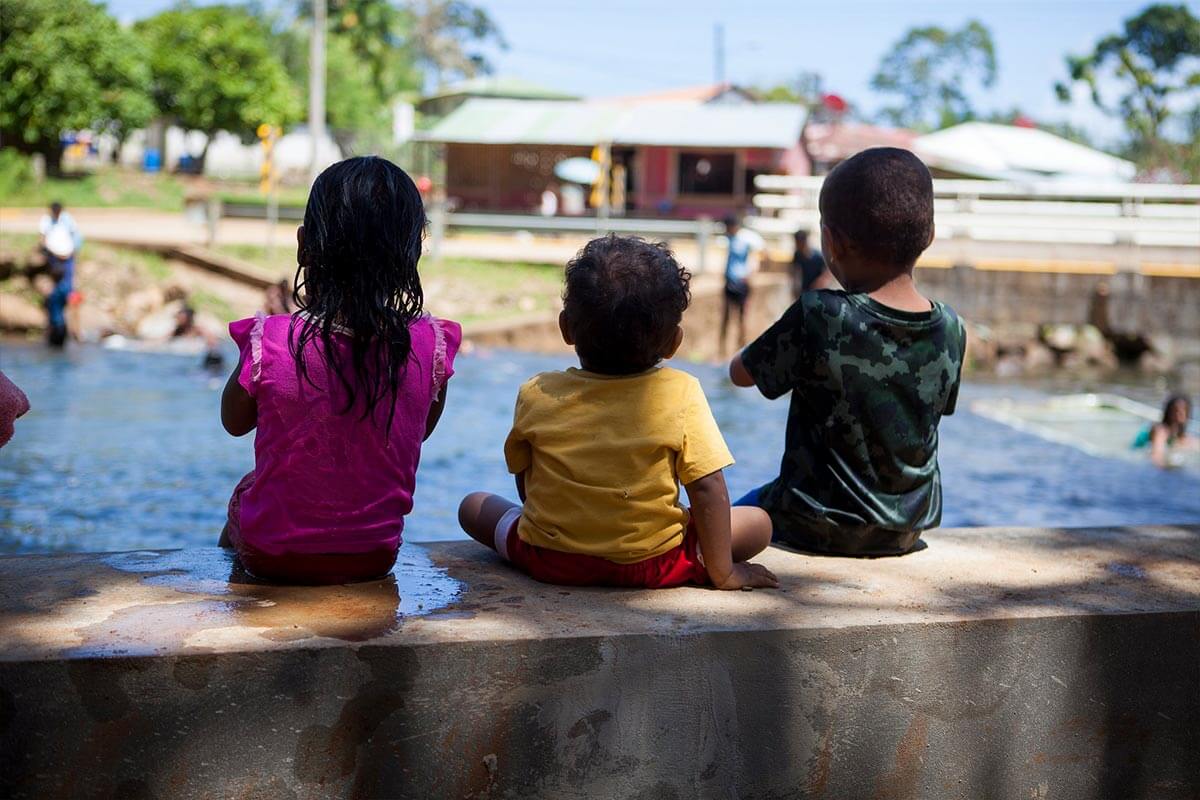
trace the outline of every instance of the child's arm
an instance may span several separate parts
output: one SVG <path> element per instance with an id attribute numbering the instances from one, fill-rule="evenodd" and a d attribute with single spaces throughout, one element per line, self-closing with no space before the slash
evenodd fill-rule
<path id="1" fill-rule="evenodd" d="M 692 518 L 696 527 L 701 551 L 708 574 L 714 586 L 720 590 L 761 587 L 777 588 L 777 577 L 762 565 L 746 562 L 734 562 L 732 552 L 730 502 L 722 471 L 718 471 L 685 485 L 691 508 Z"/>
<path id="2" fill-rule="evenodd" d="M 774 323 L 756 339 L 734 356 L 729 365 L 729 375 L 732 382 L 739 387 L 756 387 L 766 399 L 777 399 L 803 383 L 811 376 L 812 358 L 807 352 L 806 304 L 803 299 L 794 304 Z"/>
<path id="3" fill-rule="evenodd" d="M 221 420 L 225 429 L 233 436 L 241 436 L 253 430 L 257 424 L 257 402 L 241 385 L 238 379 L 242 369 L 240 360 L 227 382 L 222 394 L 221 405 Z"/>
<path id="4" fill-rule="evenodd" d="M 749 387 L 754 386 L 754 379 L 746 368 L 742 358 L 742 353 L 738 352 L 732 359 L 729 366 L 729 376 L 734 385 L 740 387 Z"/>
<path id="5" fill-rule="evenodd" d="M 447 390 L 448 386 L 444 383 L 438 396 L 434 399 L 427 416 L 424 436 L 423 441 L 427 440 L 431 435 L 435 429 L 445 408 Z"/>
<path id="6" fill-rule="evenodd" d="M 1160 468 L 1165 468 L 1169 466 L 1168 455 L 1168 445 L 1169 433 L 1165 426 L 1159 425 L 1155 425 L 1151 432 L 1151 460 L 1154 465 Z"/>

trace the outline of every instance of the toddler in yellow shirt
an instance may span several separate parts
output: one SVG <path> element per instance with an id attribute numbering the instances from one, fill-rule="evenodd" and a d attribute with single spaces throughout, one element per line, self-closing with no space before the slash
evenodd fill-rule
<path id="1" fill-rule="evenodd" d="M 564 307 L 558 322 L 565 342 L 576 350 L 581 367 L 535 375 L 519 389 L 513 427 L 505 444 L 505 457 L 523 506 L 483 491 L 466 496 L 459 508 L 460 524 L 467 533 L 537 580 L 550 583 L 654 588 L 693 584 L 729 589 L 778 586 L 775 576 L 764 567 L 747 561 L 770 545 L 771 520 L 755 506 L 731 508 L 722 470 L 734 463 L 696 378 L 658 363 L 676 353 L 682 341 L 681 318 L 690 300 L 688 275 L 664 245 L 612 235 L 590 241 L 567 266 Z M 691 509 L 680 503 L 680 484 L 686 491 Z"/>

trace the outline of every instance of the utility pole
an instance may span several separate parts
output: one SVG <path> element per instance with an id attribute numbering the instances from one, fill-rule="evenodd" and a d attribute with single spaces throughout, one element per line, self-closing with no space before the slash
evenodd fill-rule
<path id="1" fill-rule="evenodd" d="M 315 181 L 320 171 L 319 144 L 325 137 L 325 85 L 326 81 L 325 46 L 327 7 L 327 0 L 313 0 L 313 27 L 310 42 L 308 127 L 311 141 L 310 146 L 310 182 Z"/>
<path id="2" fill-rule="evenodd" d="M 716 23 L 714 27 L 714 74 L 715 82 L 719 84 L 724 84 L 725 80 L 725 51 L 724 28 L 722 23 Z"/>

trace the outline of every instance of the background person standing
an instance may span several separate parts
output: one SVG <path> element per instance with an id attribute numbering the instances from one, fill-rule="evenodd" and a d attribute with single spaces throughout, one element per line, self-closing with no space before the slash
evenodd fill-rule
<path id="1" fill-rule="evenodd" d="M 51 203 L 48 214 L 43 216 L 39 224 L 39 245 L 46 259 L 46 264 L 55 285 L 46 299 L 49 320 L 48 341 L 53 346 L 62 347 L 67 337 L 66 307 L 72 289 L 76 254 L 82 239 L 77 226 L 71 215 L 64 211 L 61 202 Z"/>
<path id="2" fill-rule="evenodd" d="M 826 265 L 821 252 L 813 250 L 809 244 L 809 231 L 800 228 L 794 235 L 794 251 L 791 267 L 793 296 L 797 298 L 806 291 L 837 287 L 837 282 Z"/>
<path id="3" fill-rule="evenodd" d="M 730 215 L 725 220 L 728 248 L 726 267 L 723 309 L 718 354 L 723 358 L 726 354 L 727 329 L 731 313 L 736 311 L 738 318 L 737 349 L 747 344 L 745 317 L 746 308 L 750 294 L 749 276 L 757 269 L 759 255 L 766 245 L 758 232 L 742 227 L 740 216 Z"/>

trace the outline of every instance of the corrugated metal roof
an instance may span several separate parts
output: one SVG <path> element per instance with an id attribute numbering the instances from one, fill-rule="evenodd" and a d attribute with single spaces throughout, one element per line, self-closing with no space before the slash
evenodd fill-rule
<path id="1" fill-rule="evenodd" d="M 1117 181 L 1131 181 L 1137 168 L 1130 162 L 1039 129 L 979 122 L 968 122 L 920 137 L 914 142 L 914 150 L 930 166 L 984 178 L 1017 180 L 1035 177 L 1099 179 Z"/>
<path id="2" fill-rule="evenodd" d="M 440 142 L 497 144 L 595 145 L 599 143 L 696 147 L 751 147 L 786 149 L 796 144 L 806 114 L 798 105 L 773 103 L 761 104 L 706 105 L 689 102 L 637 103 L 537 101 L 475 98 L 469 100 L 423 135 L 423 139 Z"/>

